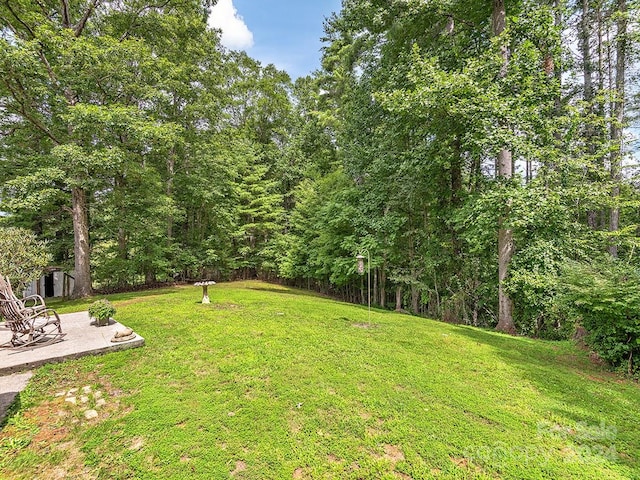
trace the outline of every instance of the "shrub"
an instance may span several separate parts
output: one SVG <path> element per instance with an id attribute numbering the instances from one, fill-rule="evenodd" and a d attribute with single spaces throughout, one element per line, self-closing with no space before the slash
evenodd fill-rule
<path id="1" fill-rule="evenodd" d="M 575 263 L 564 266 L 562 284 L 565 290 L 561 298 L 563 303 L 576 314 L 588 333 L 586 341 L 601 357 L 615 367 L 625 366 L 629 374 L 634 374 L 634 357 L 640 355 L 640 273 L 637 269 L 617 261 L 609 259 L 587 265 Z"/>
<path id="2" fill-rule="evenodd" d="M 31 231 L 21 228 L 8 227 L 10 228 L 0 228 L 0 274 L 7 276 L 17 292 L 22 292 L 31 281 L 39 278 L 45 268 L 51 260 L 46 243 L 38 240 Z"/>
<path id="3" fill-rule="evenodd" d="M 106 325 L 109 319 L 115 315 L 116 311 L 115 307 L 106 299 L 101 299 L 96 301 L 89 306 L 88 311 L 90 317 L 95 318 L 98 325 Z"/>

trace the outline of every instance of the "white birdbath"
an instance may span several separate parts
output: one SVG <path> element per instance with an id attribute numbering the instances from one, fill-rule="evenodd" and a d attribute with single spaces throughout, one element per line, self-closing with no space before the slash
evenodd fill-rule
<path id="1" fill-rule="evenodd" d="M 194 286 L 202 286 L 203 290 L 203 298 L 201 303 L 204 304 L 209 304 L 211 303 L 208 295 L 208 286 L 213 285 L 217 284 L 216 283 L 215 281 L 201 281 L 203 282 L 198 282 L 194 283 Z"/>

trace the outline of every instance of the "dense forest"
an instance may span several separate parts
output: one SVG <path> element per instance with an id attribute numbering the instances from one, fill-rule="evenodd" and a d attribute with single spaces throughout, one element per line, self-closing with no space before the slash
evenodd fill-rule
<path id="1" fill-rule="evenodd" d="M 625 317 L 626 355 L 633 355 L 640 324 L 627 313 L 640 305 L 638 289 L 640 196 L 632 131 L 637 121 L 640 3 L 630 0 L 533 0 L 480 2 L 469 0 L 344 0 L 342 10 L 326 20 L 321 70 L 292 82 L 287 73 L 221 46 L 218 33 L 206 28 L 209 3 L 193 0 L 19 0 L 0 3 L 0 174 L 2 225 L 26 228 L 48 242 L 54 263 L 75 270 L 76 295 L 89 295 L 94 288 L 118 288 L 176 280 L 254 278 L 283 281 L 366 304 L 367 277 L 358 274 L 355 256 L 364 253 L 370 258 L 372 304 L 513 333 L 558 338 L 572 334 L 577 317 L 588 327 L 588 314 L 575 311 L 581 306 Z"/>

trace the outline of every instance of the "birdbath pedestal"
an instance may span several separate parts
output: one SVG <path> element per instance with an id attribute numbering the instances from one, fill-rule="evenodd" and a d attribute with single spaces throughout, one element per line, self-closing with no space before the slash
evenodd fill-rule
<path id="1" fill-rule="evenodd" d="M 208 295 L 208 286 L 213 285 L 217 284 L 216 283 L 215 281 L 200 281 L 202 282 L 198 282 L 194 283 L 194 286 L 202 286 L 203 290 L 203 298 L 201 303 L 204 304 L 209 304 L 211 303 Z"/>

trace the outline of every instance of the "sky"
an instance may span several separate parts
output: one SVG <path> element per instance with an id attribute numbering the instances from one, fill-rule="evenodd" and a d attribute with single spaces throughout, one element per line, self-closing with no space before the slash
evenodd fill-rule
<path id="1" fill-rule="evenodd" d="M 342 0 L 219 0 L 209 16 L 209 25 L 222 30 L 222 44 L 231 50 L 245 50 L 248 55 L 266 65 L 272 63 L 278 68 L 287 71 L 293 79 L 310 74 L 320 66 L 320 54 L 321 43 L 320 39 L 323 35 L 323 21 L 334 12 L 339 12 Z"/>

